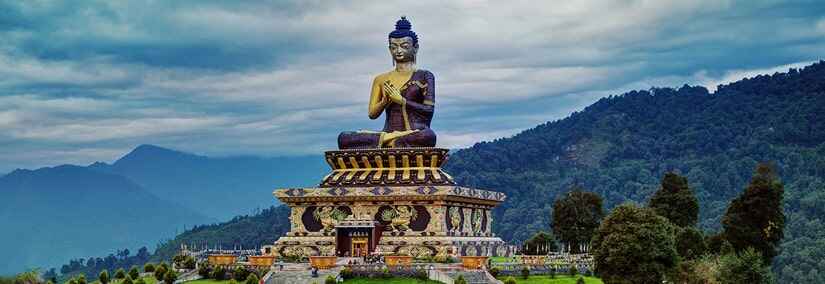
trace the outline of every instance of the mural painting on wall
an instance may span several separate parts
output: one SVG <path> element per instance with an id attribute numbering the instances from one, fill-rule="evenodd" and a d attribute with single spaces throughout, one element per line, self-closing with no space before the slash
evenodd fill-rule
<path id="1" fill-rule="evenodd" d="M 310 246 L 287 246 L 282 248 L 281 255 L 288 257 L 307 257 L 312 256 L 320 254 L 319 253 L 318 249 Z"/>
<path id="2" fill-rule="evenodd" d="M 459 207 L 450 207 L 449 210 L 449 221 L 450 229 L 453 230 L 457 231 L 461 231 L 461 211 Z"/>
<path id="3" fill-rule="evenodd" d="M 307 231 L 314 232 L 323 230 L 324 232 L 328 233 L 334 230 L 337 223 L 351 214 L 351 210 L 347 207 L 343 206 L 339 207 L 327 206 L 320 207 L 310 206 L 304 212 L 301 218 Z"/>
<path id="4" fill-rule="evenodd" d="M 482 231 L 482 213 L 481 209 L 474 209 L 473 208 L 471 220 L 472 218 L 472 225 L 473 231 L 474 233 L 478 233 Z"/>
<path id="5" fill-rule="evenodd" d="M 382 207 L 378 214 L 380 215 L 380 220 L 388 223 L 389 227 L 394 231 L 406 231 L 410 230 L 410 223 L 418 218 L 418 211 L 414 209 L 410 206 L 404 205 L 392 207 L 388 206 Z"/>
<path id="6" fill-rule="evenodd" d="M 397 253 L 403 255 L 408 255 L 414 258 L 425 258 L 433 256 L 435 253 L 434 249 L 426 246 L 414 245 L 409 246 L 400 247 Z"/>

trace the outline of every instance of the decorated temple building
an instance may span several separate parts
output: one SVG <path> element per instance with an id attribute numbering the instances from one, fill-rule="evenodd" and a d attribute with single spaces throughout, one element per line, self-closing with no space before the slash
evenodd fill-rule
<path id="1" fill-rule="evenodd" d="M 447 156 L 447 150 L 436 148 L 389 148 L 381 149 L 326 151 L 326 159 L 332 170 L 323 180 L 319 187 L 282 189 L 274 191 L 274 195 L 291 209 L 291 231 L 269 247 L 270 253 L 278 256 L 297 257 L 316 255 L 335 256 L 360 256 L 372 254 L 397 255 L 408 255 L 419 258 L 445 258 L 452 255 L 489 256 L 509 255 L 508 248 L 501 239 L 493 235 L 491 210 L 506 198 L 502 193 L 458 186 L 441 168 Z"/>

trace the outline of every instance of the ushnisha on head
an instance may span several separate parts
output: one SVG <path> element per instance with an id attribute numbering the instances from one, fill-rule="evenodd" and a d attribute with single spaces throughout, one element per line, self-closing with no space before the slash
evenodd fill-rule
<path id="1" fill-rule="evenodd" d="M 394 31 L 390 32 L 388 36 L 390 53 L 393 58 L 394 62 L 415 62 L 418 48 L 418 36 L 411 28 L 411 23 L 403 16 L 396 22 Z"/>

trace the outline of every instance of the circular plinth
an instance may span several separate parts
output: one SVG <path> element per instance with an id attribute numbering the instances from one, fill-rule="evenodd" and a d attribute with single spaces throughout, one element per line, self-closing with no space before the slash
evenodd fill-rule
<path id="1" fill-rule="evenodd" d="M 321 183 L 321 187 L 393 185 L 454 185 L 454 179 L 440 169 L 447 159 L 449 150 L 440 148 L 381 148 L 377 149 L 360 149 L 329 151 L 325 152 L 325 159 L 333 171 L 326 176 Z"/>

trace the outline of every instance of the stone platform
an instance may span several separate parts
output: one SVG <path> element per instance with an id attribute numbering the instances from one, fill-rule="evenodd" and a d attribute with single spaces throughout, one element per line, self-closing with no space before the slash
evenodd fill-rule
<path id="1" fill-rule="evenodd" d="M 320 187 L 380 185 L 456 185 L 451 177 L 440 168 L 445 162 L 449 150 L 438 148 L 383 148 L 381 149 L 360 149 L 329 151 L 325 152 L 325 160 L 333 170 L 322 180 Z"/>
<path id="2" fill-rule="evenodd" d="M 327 152 L 326 159 L 332 169 L 318 187 L 281 189 L 274 191 L 274 196 L 292 209 L 290 218 L 291 230 L 274 244 L 264 248 L 264 252 L 275 256 L 306 257 L 313 255 L 330 255 L 345 256 L 369 254 L 408 255 L 418 258 L 441 258 L 461 256 L 506 256 L 512 253 L 500 238 L 493 235 L 491 210 L 507 198 L 503 193 L 457 186 L 452 178 L 441 170 L 448 153 L 447 149 L 429 148 L 405 148 L 332 151 Z"/>

